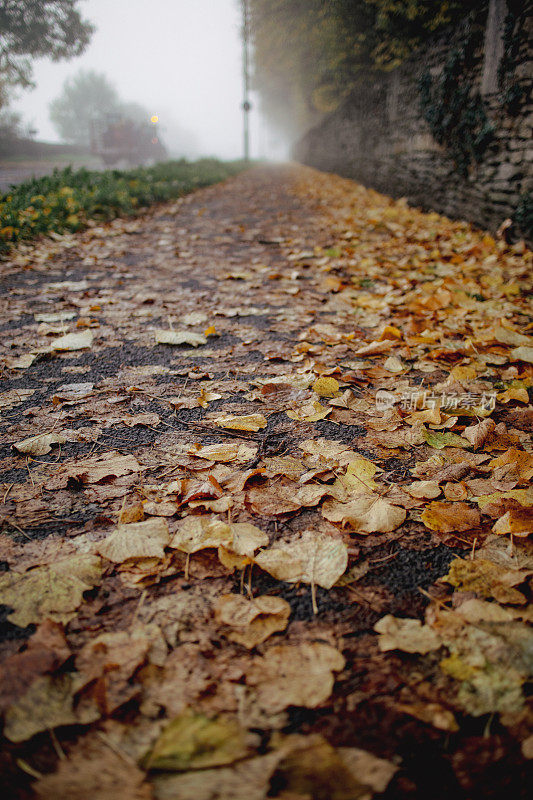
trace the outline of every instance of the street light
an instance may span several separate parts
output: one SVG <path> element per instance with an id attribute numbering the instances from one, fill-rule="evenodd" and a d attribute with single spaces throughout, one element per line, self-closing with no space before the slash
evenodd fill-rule
<path id="1" fill-rule="evenodd" d="M 250 22 L 250 13 L 248 0 L 242 0 L 242 6 L 243 27 L 242 31 L 243 51 L 243 101 L 241 106 L 243 113 L 243 135 L 244 157 L 245 162 L 249 162 L 250 152 L 249 119 L 249 113 L 251 109 L 251 104 L 249 98 L 250 81 L 249 68 L 249 44 Z"/>
<path id="2" fill-rule="evenodd" d="M 150 119 L 151 122 L 154 127 L 154 134 L 152 140 L 152 144 L 157 144 L 158 142 L 157 129 L 157 125 L 159 121 L 159 119 L 158 115 L 152 115 Z"/>

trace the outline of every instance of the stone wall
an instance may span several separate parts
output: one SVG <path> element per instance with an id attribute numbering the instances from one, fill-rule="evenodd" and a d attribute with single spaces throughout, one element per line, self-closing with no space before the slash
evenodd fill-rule
<path id="1" fill-rule="evenodd" d="M 456 218 L 465 218 L 495 231 L 506 218 L 514 218 L 514 232 L 532 241 L 533 142 L 532 138 L 533 106 L 531 95 L 533 36 L 532 1 L 491 0 L 486 5 L 445 36 L 432 40 L 393 72 L 363 75 L 358 86 L 337 110 L 308 132 L 294 147 L 294 156 L 300 162 L 349 177 L 394 197 L 406 197 L 411 204 Z M 472 137 L 450 129 L 446 102 L 452 107 L 467 86 L 467 96 L 476 100 L 459 112 L 463 126 L 476 115 L 486 116 L 486 130 L 474 130 Z M 441 136 L 435 119 L 440 109 L 421 105 L 422 83 L 428 81 L 435 96 L 435 87 L 444 86 L 444 98 L 450 87 L 449 77 L 460 62 L 460 74 L 450 96 L 442 106 L 446 113 L 440 122 L 449 129 Z M 449 136 L 458 133 L 457 142 L 450 144 Z M 462 142 L 472 138 L 471 148 Z"/>

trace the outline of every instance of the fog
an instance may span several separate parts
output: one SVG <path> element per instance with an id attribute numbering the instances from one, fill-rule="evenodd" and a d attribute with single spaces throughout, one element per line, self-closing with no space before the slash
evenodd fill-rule
<path id="1" fill-rule="evenodd" d="M 48 117 L 48 103 L 60 94 L 64 80 L 82 69 L 102 71 L 115 86 L 123 100 L 139 102 L 152 114 L 159 115 L 161 137 L 174 155 L 215 155 L 222 158 L 234 158 L 242 155 L 242 90 L 241 21 L 239 0 L 85 0 L 79 5 L 84 17 L 94 23 L 97 29 L 87 50 L 78 58 L 55 63 L 42 59 L 34 62 L 35 90 L 20 91 L 12 106 L 37 130 L 37 138 L 48 141 L 60 141 Z M 258 110 L 257 98 L 252 95 L 251 130 L 251 155 L 256 158 L 281 154 L 281 144 L 268 129 Z"/>

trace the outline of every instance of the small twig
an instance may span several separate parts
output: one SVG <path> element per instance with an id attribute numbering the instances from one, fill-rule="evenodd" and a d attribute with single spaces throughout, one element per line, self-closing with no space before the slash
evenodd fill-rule
<path id="1" fill-rule="evenodd" d="M 3 503 L 5 503 L 8 495 L 15 484 L 13 483 L 11 483 L 6 490 L 3 497 L 2 502 Z"/>
<path id="2" fill-rule="evenodd" d="M 117 755 L 121 758 L 128 764 L 137 767 L 136 761 L 133 758 L 123 751 L 108 738 L 105 733 L 97 730 L 96 736 Z"/>
<path id="3" fill-rule="evenodd" d="M 16 761 L 17 766 L 24 772 L 34 778 L 39 779 L 43 779 L 44 775 L 30 765 L 24 760 L 20 758 L 17 758 Z"/>
<path id="4" fill-rule="evenodd" d="M 55 750 L 59 758 L 62 760 L 66 759 L 66 755 L 58 740 L 54 730 L 49 728 L 50 737 Z"/>

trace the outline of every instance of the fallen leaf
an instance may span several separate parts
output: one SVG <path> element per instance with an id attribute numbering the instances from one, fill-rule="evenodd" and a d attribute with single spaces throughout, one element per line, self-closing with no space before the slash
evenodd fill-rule
<path id="1" fill-rule="evenodd" d="M 8 616 L 9 621 L 21 628 L 33 623 L 38 623 L 48 618 L 54 621 L 66 623 L 75 616 L 76 611 L 83 601 L 83 593 L 93 588 L 100 581 L 102 569 L 100 559 L 93 555 L 77 555 L 59 560 L 47 566 L 40 566 L 23 573 L 10 571 L 0 576 L 0 602 L 15 609 Z"/>
<path id="2" fill-rule="evenodd" d="M 34 681 L 26 693 L 7 709 L 5 716 L 4 735 L 12 742 L 24 742 L 39 732 L 50 730 L 60 726 L 88 724 L 99 718 L 100 713 L 93 703 L 82 703 L 74 708 L 74 687 L 71 673 L 55 677 L 44 676 Z"/>
<path id="3" fill-rule="evenodd" d="M 403 487 L 411 496 L 416 498 L 433 499 L 437 497 L 441 494 L 441 488 L 437 482 L 427 480 L 429 481 L 416 481 L 409 485 Z"/>
<path id="4" fill-rule="evenodd" d="M 131 560 L 149 558 L 164 558 L 164 548 L 169 544 L 170 538 L 167 522 L 159 516 L 145 521 L 119 525 L 116 530 L 96 546 L 96 551 L 105 558 L 110 561 L 121 564 Z"/>
<path id="5" fill-rule="evenodd" d="M 529 481 L 533 476 L 533 454 L 511 447 L 507 452 L 496 458 L 491 460 L 488 465 L 493 471 L 498 470 L 498 477 L 514 477 L 521 482 Z"/>
<path id="6" fill-rule="evenodd" d="M 315 422 L 325 418 L 331 413 L 332 409 L 321 405 L 321 403 L 315 400 L 316 401 L 309 401 L 297 409 L 289 410 L 285 412 L 288 417 L 296 421 L 305 422 Z"/>
<path id="7" fill-rule="evenodd" d="M 202 714 L 186 712 L 169 723 L 158 738 L 149 754 L 144 758 L 142 764 L 145 769 L 159 769 L 181 771 L 207 768 L 232 763 L 250 755 L 247 731 L 239 726 L 238 721 L 224 714 L 212 720 Z"/>
<path id="8" fill-rule="evenodd" d="M 50 343 L 51 350 L 60 351 L 75 351 L 89 348 L 92 346 L 94 335 L 91 330 L 88 329 L 80 333 L 69 333 L 54 339 Z"/>
<path id="9" fill-rule="evenodd" d="M 280 597 L 262 596 L 250 599 L 235 594 L 221 596 L 215 605 L 215 615 L 218 621 L 229 628 L 225 633 L 227 638 L 250 649 L 265 641 L 275 632 L 284 630 L 287 626 L 291 610 L 290 605 Z"/>
<path id="10" fill-rule="evenodd" d="M 276 713 L 290 706 L 303 706 L 309 708 L 314 708 L 326 701 L 333 691 L 334 679 L 333 672 L 343 670 L 345 661 L 340 652 L 332 646 L 321 643 L 304 643 L 296 645 L 281 645 L 271 646 L 263 656 L 256 658 L 246 677 L 246 683 L 256 688 L 258 705 L 270 713 Z"/>
<path id="11" fill-rule="evenodd" d="M 160 329 L 155 329 L 155 337 L 156 343 L 161 344 L 175 345 L 176 346 L 184 344 L 191 345 L 194 347 L 207 344 L 207 339 L 205 335 L 187 331 L 179 331 Z"/>
<path id="12" fill-rule="evenodd" d="M 267 426 L 267 419 L 261 414 L 251 414 L 253 415 L 235 416 L 219 416 L 214 420 L 215 424 L 219 427 L 237 430 L 255 432 Z"/>
<path id="13" fill-rule="evenodd" d="M 451 447 L 462 448 L 472 446 L 464 440 L 465 439 L 458 435 L 451 432 L 428 430 L 424 429 L 423 432 L 423 437 L 427 444 L 436 449 L 441 449 L 445 447 Z"/>
<path id="14" fill-rule="evenodd" d="M 118 477 L 131 473 L 140 472 L 141 466 L 132 455 L 122 455 L 114 450 L 97 456 L 78 460 L 72 463 L 63 464 L 57 474 L 49 480 L 47 487 L 53 489 L 65 487 L 72 478 L 83 484 L 96 484 L 113 476 Z"/>
<path id="15" fill-rule="evenodd" d="M 189 449 L 188 453 L 204 459 L 219 462 L 230 462 L 234 461 L 241 463 L 252 460 L 258 449 L 254 446 L 243 443 L 221 443 L 212 445 L 202 446 L 196 445 Z"/>
<path id="16" fill-rule="evenodd" d="M 416 619 L 407 619 L 397 618 L 389 614 L 382 618 L 374 625 L 374 630 L 381 635 L 378 641 L 379 649 L 383 652 L 391 650 L 400 650 L 405 652 L 425 654 L 440 647 L 442 643 L 435 631 L 427 625 L 423 625 L 421 621 Z"/>
<path id="17" fill-rule="evenodd" d="M 517 360 L 523 361 L 529 363 L 533 363 L 533 347 L 529 346 L 520 346 L 513 349 L 510 354 L 513 360 L 519 361 Z"/>
<path id="18" fill-rule="evenodd" d="M 36 631 L 29 639 L 26 649 L 16 653 L 7 658 L 0 666 L 0 710 L 4 711 L 26 692 L 36 679 L 46 674 L 52 674 L 70 657 L 71 652 L 66 640 L 62 626 L 48 619 L 39 625 Z"/>
<path id="19" fill-rule="evenodd" d="M 465 428 L 462 435 L 476 448 L 482 447 L 483 445 L 490 436 L 496 427 L 494 421 L 489 418 L 478 423 Z"/>
<path id="20" fill-rule="evenodd" d="M 343 527 L 347 526 L 356 533 L 390 532 L 394 530 L 402 524 L 406 517 L 406 510 L 391 504 L 376 494 L 362 494 L 345 503 L 334 500 L 327 500 L 322 507 L 322 515 L 331 522 L 341 523 Z"/>
<path id="21" fill-rule="evenodd" d="M 329 377 L 319 377 L 312 386 L 314 392 L 321 397 L 330 397 L 335 396 L 338 392 L 340 387 L 338 382 L 336 379 Z"/>
<path id="22" fill-rule="evenodd" d="M 523 508 L 519 509 L 511 509 L 498 519 L 492 528 L 493 532 L 497 534 L 512 534 L 520 537 L 524 537 L 533 534 L 533 509 L 529 508 Z"/>
<path id="23" fill-rule="evenodd" d="M 458 532 L 472 530 L 479 528 L 481 522 L 479 511 L 463 502 L 445 502 L 438 501 L 428 504 L 421 515 L 421 520 L 428 529 L 445 533 L 457 531 Z"/>
<path id="24" fill-rule="evenodd" d="M 145 781 L 145 773 L 141 770 L 119 750 L 113 749 L 105 735 L 95 734 L 82 738 L 69 750 L 68 757 L 58 760 L 56 772 L 43 776 L 33 783 L 32 788 L 40 800 L 56 800 L 61 797 L 67 800 L 130 800 L 149 800 L 153 797 L 150 787 Z"/>
<path id="25" fill-rule="evenodd" d="M 62 444 L 66 442 L 66 437 L 60 433 L 52 433 L 48 434 L 39 434 L 16 443 L 13 445 L 19 452 L 34 456 L 39 456 L 44 455 L 50 452 L 53 444 Z"/>
<path id="26" fill-rule="evenodd" d="M 233 539 L 231 527 L 213 516 L 189 516 L 182 521 L 177 531 L 173 536 L 169 544 L 171 548 L 190 554 L 209 548 L 217 548 L 222 545 L 226 547 L 231 546 Z"/>
<path id="27" fill-rule="evenodd" d="M 254 561 L 257 565 L 277 579 L 293 583 L 302 582 L 330 589 L 346 570 L 348 559 L 347 547 L 341 539 L 330 536 L 319 531 L 303 531 L 298 539 L 287 542 L 278 542 L 271 547 L 260 552 Z"/>
<path id="28" fill-rule="evenodd" d="M 509 580 L 520 583 L 526 576 L 509 570 L 483 558 L 478 558 L 473 561 L 458 558 L 451 562 L 448 574 L 442 577 L 442 581 L 450 584 L 460 591 L 467 592 L 474 592 L 481 598 L 493 597 L 500 602 L 520 605 L 526 602 L 524 595 L 510 584 Z"/>

